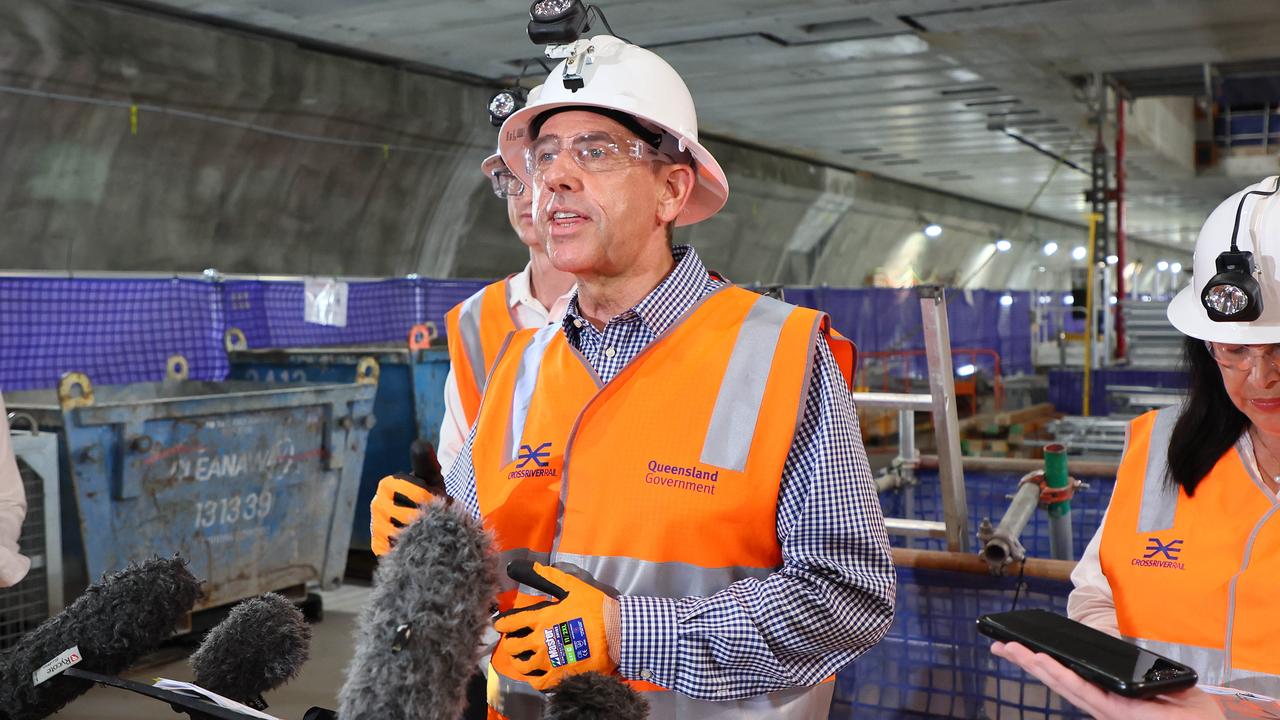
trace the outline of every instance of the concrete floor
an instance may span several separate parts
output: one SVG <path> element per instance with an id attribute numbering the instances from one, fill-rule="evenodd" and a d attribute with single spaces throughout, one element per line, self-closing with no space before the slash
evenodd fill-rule
<path id="1" fill-rule="evenodd" d="M 308 709 L 315 705 L 337 710 L 337 694 L 345 678 L 345 670 L 352 654 L 352 637 L 356 614 L 370 593 L 369 587 L 349 584 L 334 591 L 321 593 L 324 599 L 324 620 L 312 626 L 313 634 L 309 661 L 304 665 L 298 678 L 266 696 L 269 707 L 265 712 L 287 720 L 300 720 Z M 59 720 L 166 720 L 179 717 L 169 707 L 154 700 L 114 688 L 95 687 L 55 716 Z M 168 649 L 162 653 L 170 657 L 181 655 L 167 662 L 133 670 L 125 677 L 150 684 L 156 677 L 190 681 L 192 674 L 183 651 Z"/>

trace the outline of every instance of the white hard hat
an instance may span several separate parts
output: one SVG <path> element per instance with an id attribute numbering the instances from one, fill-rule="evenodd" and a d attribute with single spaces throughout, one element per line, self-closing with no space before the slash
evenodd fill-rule
<path id="1" fill-rule="evenodd" d="M 543 113 L 561 107 L 582 106 L 612 110 L 624 113 L 675 138 L 676 150 L 690 152 L 697 177 L 697 183 L 687 204 L 676 220 L 678 226 L 690 225 L 712 216 L 723 207 L 728 195 L 727 179 L 721 167 L 708 150 L 698 142 L 696 110 L 688 88 L 673 68 L 654 53 L 609 35 L 599 35 L 589 41 L 588 56 L 579 70 L 584 85 L 576 91 L 566 88 L 563 78 L 567 60 L 560 62 L 548 76 L 540 94 L 503 123 L 499 137 L 499 151 L 514 174 L 527 184 L 531 181 L 525 168 L 524 151 L 531 141 L 530 124 Z"/>
<path id="2" fill-rule="evenodd" d="M 1273 176 L 1243 189 L 1223 201 L 1211 214 L 1202 227 L 1195 246 L 1192 283 L 1177 294 L 1168 307 L 1167 316 L 1176 329 L 1189 336 L 1206 341 L 1235 344 L 1259 344 L 1280 343 L 1280 193 L 1273 193 L 1280 185 L 1280 177 Z M 1230 250 L 1234 234 L 1238 250 L 1252 252 L 1255 270 L 1253 277 L 1261 288 L 1262 312 L 1257 319 L 1245 322 L 1226 322 L 1212 320 L 1201 299 L 1207 285 L 1219 272 L 1218 255 Z"/>

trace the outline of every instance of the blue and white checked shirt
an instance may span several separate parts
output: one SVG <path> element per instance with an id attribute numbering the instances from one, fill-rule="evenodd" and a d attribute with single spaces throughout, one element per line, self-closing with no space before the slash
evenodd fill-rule
<path id="1" fill-rule="evenodd" d="M 620 598 L 622 632 L 620 673 L 628 678 L 645 680 L 699 699 L 732 700 L 815 683 L 835 673 L 879 641 L 893 620 L 895 573 L 878 496 L 873 483 L 850 394 L 826 342 L 819 337 L 805 412 L 781 476 L 776 531 L 782 547 L 783 567 L 764 579 L 743 579 L 708 597 L 664 598 L 626 595 Z M 605 383 L 698 302 L 724 284 L 709 274 L 691 246 L 675 247 L 676 268 L 633 309 L 612 318 L 600 332 L 581 315 L 575 295 L 563 320 L 563 332 Z M 445 482 L 449 493 L 479 517 L 471 455 L 474 430 Z"/>

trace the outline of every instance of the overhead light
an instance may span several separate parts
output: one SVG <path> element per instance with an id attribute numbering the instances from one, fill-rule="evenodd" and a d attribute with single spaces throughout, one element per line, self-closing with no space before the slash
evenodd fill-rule
<path id="1" fill-rule="evenodd" d="M 943 231 L 942 227 L 936 223 L 928 223 L 923 229 L 924 235 L 930 238 L 935 238 L 940 236 Z"/>
<path id="2" fill-rule="evenodd" d="M 1074 305 L 1074 298 L 1072 294 L 1067 294 L 1063 296 L 1063 303 L 1066 305 Z"/>
<path id="3" fill-rule="evenodd" d="M 1156 269 L 1161 272 L 1167 271 L 1169 268 L 1169 263 L 1164 260 L 1159 260 L 1156 265 Z"/>
<path id="4" fill-rule="evenodd" d="M 971 364 L 967 364 L 958 367 L 956 371 L 957 376 L 966 377 L 973 375 L 976 371 L 975 365 Z"/>
<path id="5" fill-rule="evenodd" d="M 1058 248 L 1058 243 L 1051 241 L 1048 242 L 1043 245 L 1043 251 L 1044 255 L 1048 256 L 1052 256 L 1057 252 Z"/>
<path id="6" fill-rule="evenodd" d="M 581 0 L 540 0 L 532 3 L 529 10 L 530 20 L 527 27 L 528 36 L 533 43 L 539 45 L 559 45 L 576 42 L 589 28 L 588 9 Z"/>
<path id="7" fill-rule="evenodd" d="M 1109 265 L 1115 265 L 1118 263 L 1119 259 L 1117 255 L 1111 254 L 1106 257 L 1106 263 Z"/>
<path id="8" fill-rule="evenodd" d="M 491 97 L 487 106 L 491 124 L 496 127 L 500 127 L 508 117 L 525 105 L 527 98 L 527 92 L 522 88 L 516 87 L 502 90 Z"/>
<path id="9" fill-rule="evenodd" d="M 1014 300 L 1013 296 L 1008 294 L 1004 294 L 999 298 L 999 302 L 1001 306 L 1005 307 L 1009 307 L 1013 304 Z"/>
<path id="10" fill-rule="evenodd" d="M 1171 273 L 1176 274 L 1181 273 L 1183 268 L 1180 262 L 1174 262 L 1170 264 L 1169 269 Z"/>
<path id="11" fill-rule="evenodd" d="M 1038 298 L 1038 303 L 1043 305 L 1051 303 L 1051 296 L 1042 294 Z"/>
<path id="12" fill-rule="evenodd" d="M 1118 299 L 1116 295 L 1111 295 L 1109 298 L 1109 304 L 1112 305 L 1116 305 L 1118 301 Z"/>
<path id="13" fill-rule="evenodd" d="M 1076 246 L 1078 247 L 1073 248 L 1071 255 L 1074 260 L 1080 261 L 1085 259 L 1087 255 L 1087 251 L 1085 247 L 1081 246 Z"/>
<path id="14" fill-rule="evenodd" d="M 1012 244 L 1010 240 L 1003 238 L 995 240 L 995 248 L 1000 252 L 1007 252 L 1012 248 Z"/>

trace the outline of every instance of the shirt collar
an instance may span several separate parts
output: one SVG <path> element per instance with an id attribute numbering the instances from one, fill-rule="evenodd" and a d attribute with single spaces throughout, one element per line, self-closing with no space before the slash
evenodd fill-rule
<path id="1" fill-rule="evenodd" d="M 634 316 L 638 317 L 655 337 L 661 335 L 702 298 L 708 277 L 708 271 L 694 249 L 686 244 L 673 247 L 672 255 L 676 263 L 675 267 L 651 292 L 632 308 L 612 318 L 609 322 L 626 321 Z M 564 318 L 565 327 L 568 332 L 576 318 L 585 322 L 578 305 L 578 298 L 576 288 Z"/>

